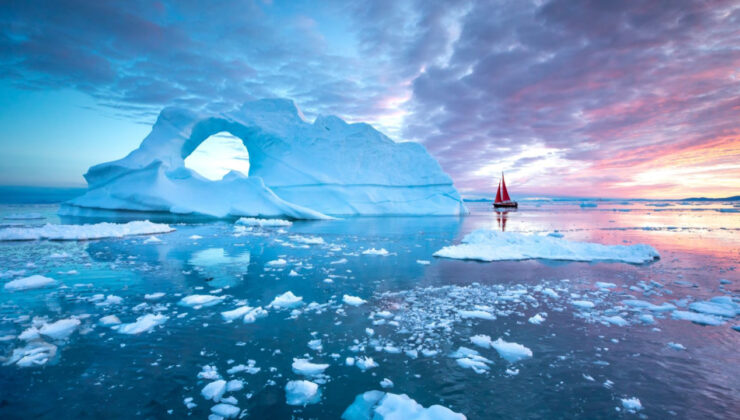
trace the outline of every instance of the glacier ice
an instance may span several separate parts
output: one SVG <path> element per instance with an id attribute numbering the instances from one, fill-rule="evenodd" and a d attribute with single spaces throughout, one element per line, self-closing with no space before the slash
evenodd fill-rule
<path id="1" fill-rule="evenodd" d="M 104 210 L 163 212 L 221 217 L 281 217 L 297 219 L 322 219 L 332 215 L 458 215 L 468 213 L 451 179 L 420 144 L 411 142 L 396 143 L 365 123 L 349 124 L 335 116 L 320 116 L 312 123 L 307 122 L 294 102 L 283 99 L 265 99 L 246 103 L 237 110 L 210 115 L 202 115 L 182 109 L 166 108 L 160 114 L 150 133 L 138 148 L 122 159 L 93 166 L 85 175 L 89 188 L 85 194 L 66 203 L 60 210 L 61 215 L 88 215 Z M 208 137 L 225 131 L 242 140 L 249 153 L 250 171 L 249 176 L 233 171 L 213 182 L 188 168 L 183 163 Z"/>

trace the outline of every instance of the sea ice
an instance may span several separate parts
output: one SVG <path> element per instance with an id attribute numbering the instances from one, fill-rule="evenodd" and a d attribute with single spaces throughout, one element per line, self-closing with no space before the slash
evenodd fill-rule
<path id="1" fill-rule="evenodd" d="M 166 224 L 157 224 L 146 221 L 134 221 L 123 224 L 109 223 L 78 225 L 48 224 L 41 227 L 9 228 L 0 229 L 0 241 L 40 240 L 44 239 L 51 240 L 88 240 L 114 237 L 115 238 L 133 235 L 138 235 L 173 232 L 173 228 Z"/>
<path id="2" fill-rule="evenodd" d="M 458 314 L 464 319 L 473 318 L 488 320 L 495 320 L 496 316 L 488 312 L 481 310 L 458 310 Z"/>
<path id="3" fill-rule="evenodd" d="M 575 300 L 571 302 L 573 306 L 574 306 L 581 309 L 591 309 L 595 307 L 595 305 L 593 302 L 585 300 Z"/>
<path id="4" fill-rule="evenodd" d="M 46 277 L 39 275 L 33 275 L 31 276 L 22 278 L 10 281 L 4 285 L 4 289 L 10 291 L 19 291 L 35 289 L 48 287 L 56 284 L 56 280 Z"/>
<path id="5" fill-rule="evenodd" d="M 238 318 L 242 317 L 247 313 L 254 309 L 254 308 L 244 305 L 246 306 L 241 306 L 233 310 L 221 312 L 223 319 L 227 321 L 232 321 Z"/>
<path id="6" fill-rule="evenodd" d="M 274 298 L 272 302 L 268 306 L 269 308 L 282 309 L 287 309 L 292 308 L 298 306 L 302 304 L 302 297 L 295 296 L 290 290 Z"/>
<path id="7" fill-rule="evenodd" d="M 57 346 L 38 340 L 29 343 L 24 347 L 14 349 L 12 353 L 4 363 L 4 365 L 10 365 L 14 364 L 20 367 L 31 367 L 44 365 L 50 360 L 54 358 L 57 352 Z"/>
<path id="8" fill-rule="evenodd" d="M 732 318 L 739 314 L 740 314 L 740 305 L 734 303 L 731 297 L 727 296 L 716 296 L 707 301 L 692 302 L 688 307 L 693 311 L 705 314 Z"/>
<path id="9" fill-rule="evenodd" d="M 167 321 L 168 317 L 161 314 L 147 314 L 137 318 L 136 322 L 125 324 L 121 324 L 116 331 L 123 334 L 138 334 L 150 331 L 155 327 L 163 324 Z"/>
<path id="10" fill-rule="evenodd" d="M 318 364 L 310 362 L 308 359 L 301 359 L 293 358 L 292 369 L 294 373 L 306 376 L 317 376 L 322 374 L 329 366 L 328 364 Z"/>
<path id="11" fill-rule="evenodd" d="M 98 320 L 99 324 L 103 326 L 111 326 L 121 324 L 121 322 L 119 318 L 115 315 L 109 315 L 103 317 Z"/>
<path id="12" fill-rule="evenodd" d="M 630 412 L 635 412 L 640 410 L 643 408 L 641 403 L 639 399 L 635 397 L 631 397 L 633 398 L 622 398 L 621 401 L 623 408 Z"/>
<path id="13" fill-rule="evenodd" d="M 361 369 L 363 371 L 364 371 L 380 366 L 370 357 L 358 357 L 355 362 L 355 365 Z"/>
<path id="14" fill-rule="evenodd" d="M 298 405 L 303 406 L 316 403 L 320 400 L 321 394 L 318 386 L 316 383 L 305 380 L 294 380 L 288 382 L 285 387 L 286 395 L 286 403 L 289 405 Z"/>
<path id="15" fill-rule="evenodd" d="M 39 330 L 39 334 L 50 338 L 54 340 L 62 340 L 68 338 L 77 328 L 81 323 L 80 319 L 72 318 L 68 318 L 59 320 L 53 323 L 48 323 L 42 326 Z"/>
<path id="16" fill-rule="evenodd" d="M 658 252 L 651 246 L 643 244 L 631 245 L 605 245 L 594 243 L 568 241 L 563 239 L 511 232 L 501 232 L 484 229 L 477 229 L 464 237 L 461 244 L 448 246 L 441 249 L 433 255 L 439 257 L 488 261 L 538 259 L 584 261 L 615 261 L 638 264 L 653 261 L 659 258 Z"/>
<path id="17" fill-rule="evenodd" d="M 528 348 L 520 344 L 512 342 L 507 342 L 500 338 L 490 344 L 499 354 L 503 358 L 509 362 L 514 363 L 532 357 L 533 355 L 532 351 Z"/>
<path id="18" fill-rule="evenodd" d="M 195 309 L 199 309 L 203 307 L 207 307 L 215 305 L 221 303 L 225 298 L 221 296 L 209 295 L 190 295 L 182 298 L 178 303 L 178 305 L 186 307 L 191 307 Z"/>
<path id="19" fill-rule="evenodd" d="M 219 379 L 209 383 L 202 388 L 201 394 L 204 398 L 208 400 L 212 400 L 216 402 L 220 401 L 226 391 L 226 387 L 227 381 Z"/>
<path id="20" fill-rule="evenodd" d="M 375 390 L 366 392 L 357 396 L 354 401 L 344 412 L 341 417 L 344 420 L 465 420 L 466 416 L 439 405 L 435 405 L 425 408 L 405 394 L 394 394 Z"/>
<path id="21" fill-rule="evenodd" d="M 270 227 L 284 227 L 291 226 L 292 222 L 288 220 L 280 219 L 264 219 L 247 217 L 243 217 L 238 219 L 235 223 L 239 225 L 249 226 Z"/>
<path id="22" fill-rule="evenodd" d="M 359 306 L 365 303 L 366 303 L 366 301 L 358 297 L 345 294 L 344 296 L 343 294 L 343 302 L 348 305 L 355 306 Z"/>
<path id="23" fill-rule="evenodd" d="M 542 324 L 545 320 L 545 319 L 542 315 L 538 313 L 528 319 L 528 322 L 532 324 L 538 325 Z"/>
<path id="24" fill-rule="evenodd" d="M 679 311 L 677 310 L 672 312 L 672 316 L 674 319 L 691 321 L 692 322 L 703 325 L 716 326 L 723 324 L 725 320 L 721 318 L 716 316 L 693 312 L 685 311 Z"/>
<path id="25" fill-rule="evenodd" d="M 145 294 L 144 299 L 147 300 L 157 300 L 165 296 L 165 293 L 161 292 L 154 292 L 156 293 L 149 294 Z"/>
<path id="26" fill-rule="evenodd" d="M 363 251 L 362 250 L 362 254 L 367 255 L 374 255 L 385 256 L 389 255 L 389 253 L 386 249 L 382 248 L 379 249 L 371 248 Z"/>
<path id="27" fill-rule="evenodd" d="M 236 418 L 240 412 L 240 408 L 236 406 L 229 404 L 224 403 L 220 403 L 211 407 L 211 412 L 220 417 L 225 418 Z"/>

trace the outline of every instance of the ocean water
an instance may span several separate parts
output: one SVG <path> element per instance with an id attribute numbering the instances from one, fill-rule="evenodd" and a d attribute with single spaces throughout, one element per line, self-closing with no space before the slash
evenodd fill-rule
<path id="1" fill-rule="evenodd" d="M 359 394 L 373 389 L 407 395 L 424 406 L 440 404 L 473 419 L 645 418 L 708 419 L 738 418 L 740 411 L 740 337 L 738 317 L 719 317 L 722 325 L 708 326 L 674 318 L 671 311 L 653 311 L 624 304 L 628 299 L 676 305 L 678 311 L 689 311 L 690 304 L 719 296 L 740 297 L 740 216 L 732 203 L 599 202 L 596 208 L 581 208 L 578 202 L 525 202 L 517 212 L 494 213 L 486 203 L 470 203 L 470 217 L 358 218 L 316 222 L 296 222 L 288 228 L 235 228 L 234 221 L 187 220 L 152 217 L 177 229 L 152 241 L 147 235 L 89 241 L 0 242 L 0 284 L 35 273 L 56 279 L 56 287 L 12 293 L 0 287 L 0 360 L 8 363 L 13 352 L 27 344 L 17 336 L 32 325 L 75 317 L 81 323 L 66 340 L 43 339 L 57 348 L 53 357 L 42 366 L 26 367 L 3 363 L 0 367 L 0 418 L 207 418 L 214 403 L 201 396 L 201 389 L 212 380 L 199 377 L 205 366 L 215 367 L 222 378 L 244 380 L 243 390 L 229 392 L 246 418 L 338 418 Z M 566 240 L 619 244 L 647 243 L 659 250 L 661 260 L 643 265 L 532 260 L 484 263 L 436 258 L 431 254 L 477 228 L 544 234 L 558 230 Z M 17 204 L 0 206 L 1 226 L 29 227 L 46 223 L 86 223 L 99 221 L 59 219 L 56 204 Z M 127 324 L 148 313 L 167 316 L 165 323 L 139 335 L 128 335 L 98 324 L 101 316 L 114 315 Z M 493 349 L 476 346 L 469 338 L 478 335 L 518 343 L 531 350 L 532 357 L 510 364 Z M 320 401 L 304 406 L 286 405 L 285 383 L 304 378 L 319 384 Z M 225 320 L 220 313 L 244 305 L 265 307 L 267 315 L 250 323 Z M 462 346 L 478 351 L 486 360 L 480 374 L 463 366 L 451 354 Z M 330 365 L 320 377 L 307 378 L 291 370 L 294 357 Z M 183 297 L 196 294 L 224 297 L 215 305 L 196 309 L 177 304 Z M 289 309 L 266 308 L 275 297 L 289 291 L 302 298 L 303 304 Z M 347 358 L 371 357 L 379 366 L 364 371 L 345 362 Z M 638 398 L 643 408 L 632 413 L 625 409 L 621 399 Z M 464 318 L 460 311 L 486 311 L 497 319 Z M 357 307 L 343 303 L 344 294 L 367 301 Z M 38 213 L 38 219 L 14 220 L 8 215 Z M 241 364 L 254 368 L 229 375 L 227 370 Z M 387 256 L 363 253 L 370 248 L 387 250 Z M 595 304 L 590 310 L 573 304 L 582 299 Z M 544 319 L 539 325 L 528 321 L 538 313 Z M 394 386 L 383 390 L 380 383 L 386 377 Z M 152 293 L 164 293 L 157 301 L 144 298 Z M 187 408 L 185 398 L 198 405 Z"/>

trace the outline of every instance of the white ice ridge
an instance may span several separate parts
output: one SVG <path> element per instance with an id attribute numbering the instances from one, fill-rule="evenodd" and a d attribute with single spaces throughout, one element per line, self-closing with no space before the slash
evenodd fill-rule
<path id="1" fill-rule="evenodd" d="M 158 234 L 171 232 L 175 229 L 166 224 L 159 224 L 146 220 L 142 221 L 134 221 L 122 224 L 112 223 L 104 223 L 77 225 L 65 224 L 49 224 L 39 227 L 26 227 L 22 228 L 12 227 L 0 229 L 0 241 L 49 240 L 89 240 L 105 238 L 115 238 L 133 235 Z"/>
<path id="2" fill-rule="evenodd" d="M 444 247 L 433 255 L 439 257 L 485 261 L 539 259 L 583 261 L 614 261 L 637 264 L 644 263 L 659 259 L 659 254 L 653 247 L 645 244 L 627 245 L 607 245 L 585 242 L 574 242 L 559 238 L 510 232 L 501 232 L 479 228 L 464 237 L 461 244 Z"/>
<path id="3" fill-rule="evenodd" d="M 439 405 L 433 405 L 426 408 L 404 394 L 394 394 L 375 390 L 366 392 L 357 396 L 354 401 L 344 412 L 341 418 L 345 420 L 393 420 L 397 419 L 410 420 L 465 420 L 466 416 Z"/>
<path id="4" fill-rule="evenodd" d="M 77 215 L 97 210 L 161 211 L 179 214 L 194 214 L 222 217 L 236 216 L 301 219 L 321 219 L 331 215 L 456 215 L 468 213 L 451 179 L 420 144 L 412 142 L 397 143 L 365 123 L 349 124 L 335 116 L 320 116 L 312 123 L 307 122 L 291 99 L 265 99 L 246 103 L 234 112 L 202 115 L 176 108 L 166 108 L 160 114 L 150 133 L 138 148 L 122 159 L 91 167 L 85 175 L 89 188 L 84 195 L 70 201 L 60 209 L 60 214 Z M 184 161 L 206 139 L 221 132 L 227 132 L 242 140 L 249 153 L 250 172 L 248 177 L 233 171 L 216 181 L 212 181 L 185 167 Z"/>

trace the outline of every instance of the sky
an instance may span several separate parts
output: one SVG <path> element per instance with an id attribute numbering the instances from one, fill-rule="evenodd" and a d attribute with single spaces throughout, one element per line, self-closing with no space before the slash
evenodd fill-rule
<path id="1" fill-rule="evenodd" d="M 0 185 L 68 186 L 85 185 L 82 176 L 89 166 L 123 157 L 141 142 L 163 106 L 178 106 L 205 111 L 226 111 L 245 101 L 268 97 L 292 98 L 309 119 L 330 113 L 351 122 L 369 122 L 396 141 L 422 142 L 464 193 L 491 192 L 504 170 L 511 194 L 659 198 L 740 195 L 740 5 L 737 1 L 637 0 L 614 1 L 560 0 L 465 1 L 461 0 L 217 1 L 68 1 L 8 0 L 0 9 Z"/>

